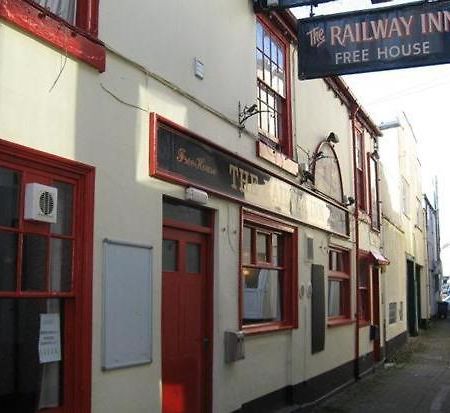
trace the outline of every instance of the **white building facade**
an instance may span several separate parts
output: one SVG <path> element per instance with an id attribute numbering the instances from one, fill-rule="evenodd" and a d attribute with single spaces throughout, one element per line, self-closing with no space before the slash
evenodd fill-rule
<path id="1" fill-rule="evenodd" d="M 142 2 L 137 5 L 91 0 L 64 1 L 48 6 L 44 1 L 0 0 L 0 337 L 0 405 L 9 413 L 33 413 L 45 408 L 50 412 L 218 412 L 264 412 L 288 404 L 306 405 L 351 382 L 383 360 L 387 343 L 397 335 L 384 327 L 392 278 L 384 271 L 393 258 L 383 246 L 378 169 L 378 139 L 380 132 L 340 77 L 298 82 L 295 18 L 288 12 L 258 13 L 249 1 Z M 34 202 L 36 213 L 27 212 Z"/>

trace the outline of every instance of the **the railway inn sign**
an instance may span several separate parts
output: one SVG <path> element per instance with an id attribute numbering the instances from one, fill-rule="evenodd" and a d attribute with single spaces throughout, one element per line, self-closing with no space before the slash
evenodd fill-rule
<path id="1" fill-rule="evenodd" d="M 423 2 L 373 10 L 314 17 L 298 20 L 298 37 L 300 53 L 299 64 L 299 79 L 308 79 L 328 76 L 420 66 L 450 63 L 450 1 L 441 1 L 437 2 Z"/>

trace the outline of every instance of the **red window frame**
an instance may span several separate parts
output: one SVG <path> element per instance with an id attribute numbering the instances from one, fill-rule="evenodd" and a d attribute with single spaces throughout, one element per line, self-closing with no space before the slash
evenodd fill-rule
<path id="1" fill-rule="evenodd" d="M 378 162 L 369 152 L 367 155 L 367 161 L 369 168 L 368 172 L 369 192 L 369 200 L 370 206 L 369 213 L 370 215 L 372 228 L 379 231 L 380 230 L 381 220 L 380 208 L 379 197 L 379 185 L 378 181 L 379 177 L 378 172 Z"/>
<path id="2" fill-rule="evenodd" d="M 355 150 L 356 154 L 356 179 L 358 192 L 357 196 L 358 200 L 358 208 L 363 211 L 367 211 L 366 192 L 366 172 L 364 150 L 364 134 L 362 129 L 356 128 L 356 146 Z"/>
<path id="3" fill-rule="evenodd" d="M 297 228 L 269 216 L 242 208 L 241 213 L 240 261 L 239 282 L 239 328 L 250 334 L 254 334 L 280 330 L 293 329 L 298 327 L 298 314 L 297 291 L 298 287 L 297 278 L 297 242 L 298 232 Z M 245 324 L 243 319 L 244 309 L 244 297 L 243 276 L 245 268 L 256 269 L 270 269 L 279 270 L 282 274 L 279 279 L 280 283 L 281 297 L 281 316 L 279 321 L 264 321 L 252 324 Z M 269 255 L 266 260 L 258 260 L 256 248 L 256 238 L 252 236 L 251 244 L 250 263 L 243 263 L 243 241 L 244 227 L 249 227 L 255 233 L 268 234 L 281 234 L 283 242 L 283 257 L 282 262 L 277 265 L 272 264 L 272 249 L 269 241 L 267 248 Z"/>
<path id="4" fill-rule="evenodd" d="M 2 227 L 2 231 L 15 232 L 20 236 L 26 233 L 51 235 L 49 223 L 23 222 L 24 188 L 29 179 L 50 182 L 54 180 L 74 185 L 72 236 L 64 238 L 73 240 L 72 290 L 68 292 L 40 291 L 24 291 L 20 289 L 20 246 L 16 257 L 17 273 L 16 291 L 0 291 L 0 299 L 38 299 L 59 298 L 63 300 L 64 313 L 63 348 L 64 371 L 63 378 L 64 389 L 62 406 L 48 410 L 56 413 L 83 412 L 89 413 L 91 409 L 92 320 L 93 222 L 94 200 L 95 168 L 86 165 L 5 141 L 0 139 L 0 166 L 20 172 L 24 178 L 19 197 L 19 224 L 18 228 Z"/>
<path id="5" fill-rule="evenodd" d="M 357 310 L 358 318 L 360 327 L 370 324 L 372 319 L 371 285 L 371 278 L 372 266 L 370 262 L 370 256 L 361 251 L 358 266 L 359 275 L 358 280 L 358 299 L 359 307 Z"/>
<path id="6" fill-rule="evenodd" d="M 344 249 L 332 246 L 329 248 L 328 281 L 328 325 L 333 326 L 345 324 L 351 322 L 351 285 L 350 252 Z M 339 314 L 331 316 L 329 314 L 330 290 L 330 281 L 339 282 L 340 290 Z"/>
<path id="7" fill-rule="evenodd" d="M 271 66 L 279 67 L 278 62 L 272 59 L 272 51 L 268 56 L 265 52 L 264 47 L 260 48 L 257 39 L 256 50 L 258 67 L 258 54 L 262 54 L 263 58 L 263 66 L 262 70 L 263 76 L 259 76 L 257 67 L 257 101 L 259 113 L 258 118 L 258 131 L 261 141 L 273 149 L 284 154 L 288 157 L 292 158 L 293 154 L 291 117 L 291 84 L 290 77 L 289 42 L 278 27 L 269 19 L 265 16 L 259 15 L 256 20 L 257 30 L 260 24 L 264 34 L 265 32 L 281 50 L 283 55 L 284 81 L 284 96 L 274 89 L 272 81 L 272 70 L 269 70 L 270 74 L 270 81 L 266 80 L 264 75 L 265 69 L 264 61 L 268 60 Z M 279 122 L 274 122 L 278 125 L 279 133 L 275 135 L 269 133 L 269 128 L 262 128 L 261 125 L 264 119 L 269 119 L 271 113 L 264 112 L 265 107 L 262 107 L 262 92 L 263 88 L 278 99 L 279 110 L 277 110 L 279 117 Z"/>
<path id="8" fill-rule="evenodd" d="M 13 24 L 49 44 L 64 53 L 82 61 L 94 67 L 102 73 L 105 69 L 105 62 L 106 54 L 104 44 L 97 39 L 98 31 L 99 0 L 77 0 L 75 25 L 73 25 L 31 0 L 0 0 L 0 18 Z"/>

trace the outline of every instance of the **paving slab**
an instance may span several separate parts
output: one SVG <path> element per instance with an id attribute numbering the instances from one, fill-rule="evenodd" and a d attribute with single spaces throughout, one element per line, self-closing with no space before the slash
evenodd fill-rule
<path id="1" fill-rule="evenodd" d="M 433 321 L 429 329 L 421 330 L 418 337 L 410 338 L 405 346 L 391 362 L 371 373 L 315 407 L 308 409 L 309 412 L 318 413 L 426 413 L 450 412 L 450 318 Z M 297 412 L 307 411 L 298 409 Z"/>

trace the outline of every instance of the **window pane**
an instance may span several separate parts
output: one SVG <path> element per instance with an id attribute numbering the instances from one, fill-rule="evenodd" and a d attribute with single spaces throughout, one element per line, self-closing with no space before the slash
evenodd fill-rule
<path id="1" fill-rule="evenodd" d="M 242 250 L 242 263 L 245 264 L 249 264 L 251 261 L 251 230 L 248 226 L 243 228 Z"/>
<path id="2" fill-rule="evenodd" d="M 284 54 L 282 49 L 280 47 L 278 50 L 278 65 L 280 68 L 284 68 Z"/>
<path id="3" fill-rule="evenodd" d="M 14 233 L 0 232 L 0 291 L 16 291 L 16 270 L 17 248 L 17 234 Z"/>
<path id="4" fill-rule="evenodd" d="M 278 266 L 282 266 L 284 263 L 283 256 L 284 252 L 283 247 L 283 238 L 281 235 L 277 234 L 273 234 L 272 237 L 272 261 L 274 265 Z"/>
<path id="5" fill-rule="evenodd" d="M 53 291 L 71 291 L 72 287 L 72 241 L 68 240 L 55 239 L 51 239 L 50 244 L 51 251 L 50 264 L 50 289 Z"/>
<path id="6" fill-rule="evenodd" d="M 264 32 L 264 51 L 265 55 L 270 56 L 270 55 L 271 40 L 269 35 L 265 30 Z"/>
<path id="7" fill-rule="evenodd" d="M 276 125 L 276 119 L 274 114 L 273 113 L 269 113 L 269 127 L 268 131 L 269 135 L 270 135 L 275 138 L 276 136 L 276 128 L 275 123 Z"/>
<path id="8" fill-rule="evenodd" d="M 257 24 L 256 29 L 257 39 L 256 43 L 258 49 L 263 50 L 263 30 L 262 26 L 258 21 Z"/>
<path id="9" fill-rule="evenodd" d="M 18 227 L 18 220 L 20 177 L 19 173 L 4 168 L 0 168 L 0 200 L 1 198 L 0 207 L 0 226 L 14 227 Z"/>
<path id="10" fill-rule="evenodd" d="M 57 221 L 55 224 L 51 224 L 51 232 L 58 234 L 70 235 L 72 232 L 73 199 L 73 185 L 61 182 L 56 182 L 52 185 L 58 189 L 58 193 L 57 200 L 58 198 L 57 209 Z"/>
<path id="11" fill-rule="evenodd" d="M 261 52 L 257 51 L 256 57 L 257 61 L 257 76 L 259 79 L 263 79 L 263 56 Z"/>
<path id="12" fill-rule="evenodd" d="M 257 261 L 260 262 L 269 262 L 269 255 L 268 246 L 269 238 L 267 234 L 259 233 L 258 231 L 257 236 L 256 243 L 256 247 Z"/>
<path id="13" fill-rule="evenodd" d="M 53 0 L 32 0 L 47 9 L 54 14 L 60 17 L 71 24 L 75 24 L 75 16 L 76 0 L 61 0 L 57 1 Z"/>
<path id="14" fill-rule="evenodd" d="M 271 65 L 270 61 L 266 56 L 264 59 L 264 80 L 266 84 L 270 85 L 271 83 Z"/>
<path id="15" fill-rule="evenodd" d="M 278 46 L 274 40 L 272 40 L 271 45 L 271 54 L 270 56 L 272 61 L 276 63 L 277 61 Z"/>
<path id="16" fill-rule="evenodd" d="M 177 201 L 168 199 L 164 199 L 163 204 L 163 218 L 168 219 L 180 221 L 187 222 L 194 225 L 205 226 L 209 226 L 209 216 L 207 211 L 203 209 L 179 203 Z"/>
<path id="17" fill-rule="evenodd" d="M 268 120 L 269 118 L 268 113 L 268 109 L 266 105 L 262 103 L 261 106 L 261 119 L 259 127 L 264 131 L 268 132 Z"/>
<path id="18" fill-rule="evenodd" d="M 46 268 L 48 244 L 46 237 L 37 235 L 24 235 L 23 246 L 22 271 L 22 290 L 28 290 L 41 291 L 46 290 Z"/>
<path id="19" fill-rule="evenodd" d="M 174 240 L 163 240 L 163 244 L 162 263 L 163 271 L 168 271 L 173 272 L 178 270 L 178 263 L 177 259 L 178 253 L 178 241 Z"/>
<path id="20" fill-rule="evenodd" d="M 0 385 L 1 411 L 7 413 L 31 413 L 62 404 L 63 387 L 63 361 L 52 361 L 46 362 L 43 351 L 39 355 L 39 342 L 41 327 L 41 314 L 52 314 L 51 318 L 55 323 L 55 331 L 59 330 L 60 334 L 55 333 L 53 336 L 60 341 L 61 357 L 64 351 L 64 344 L 63 335 L 64 327 L 63 306 L 61 301 L 57 299 L 23 299 L 19 300 L 5 299 L 0 299 Z"/>
<path id="21" fill-rule="evenodd" d="M 255 269 L 243 268 L 242 276 L 243 278 L 243 320 L 244 324 L 251 324 L 263 322 L 276 321 L 281 320 L 281 300 L 282 294 L 279 279 L 281 271 L 264 269 Z"/>
<path id="22" fill-rule="evenodd" d="M 186 248 L 186 271 L 189 273 L 200 273 L 201 269 L 201 249 L 199 244 L 187 243 Z"/>
<path id="23" fill-rule="evenodd" d="M 328 317 L 338 316 L 342 314 L 341 308 L 341 282 L 336 280 L 329 280 L 328 287 Z"/>

